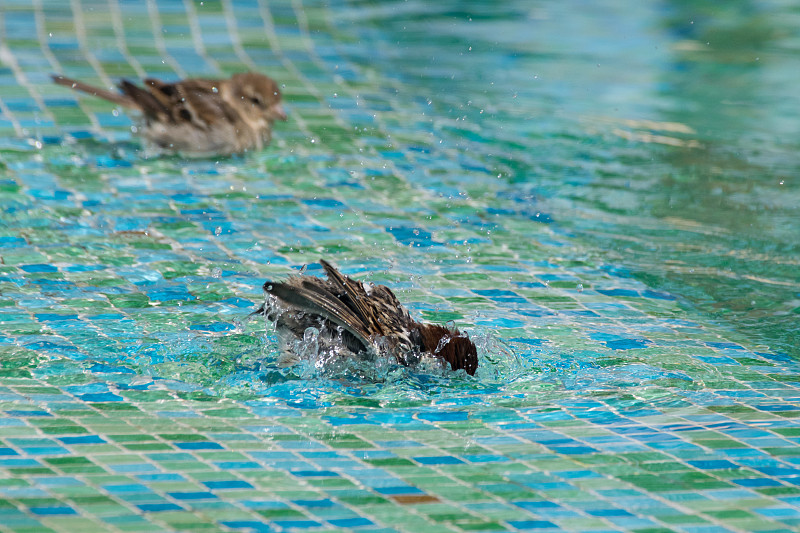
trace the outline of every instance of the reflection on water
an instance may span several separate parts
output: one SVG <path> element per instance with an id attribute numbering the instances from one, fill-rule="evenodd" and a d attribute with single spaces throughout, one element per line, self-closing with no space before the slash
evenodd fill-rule
<path id="1" fill-rule="evenodd" d="M 779 2 L 671 2 L 646 5 L 626 2 L 589 8 L 572 2 L 511 2 L 499 7 L 493 3 L 445 3 L 434 15 L 422 4 L 375 12 L 362 34 L 379 53 L 359 60 L 377 70 L 391 71 L 419 87 L 420 98 L 442 118 L 426 122 L 433 139 L 489 166 L 509 188 L 498 192 L 519 199 L 541 199 L 559 226 L 569 228 L 586 246 L 579 255 L 626 266 L 630 274 L 655 288 L 680 296 L 689 314 L 721 321 L 761 349 L 782 351 L 800 358 L 800 183 L 796 178 L 800 97 L 795 89 L 800 60 L 793 37 L 792 6 Z"/>
<path id="2" fill-rule="evenodd" d="M 717 379 L 714 369 L 684 354 L 670 361 L 663 346 L 653 356 L 646 331 L 625 329 L 638 320 L 657 330 L 663 317 L 684 320 L 687 343 L 712 320 L 739 332 L 724 336 L 753 350 L 784 351 L 797 359 L 800 298 L 796 167 L 798 96 L 787 80 L 799 65 L 781 5 L 764 10 L 743 2 L 720 9 L 713 3 L 625 3 L 592 7 L 570 2 L 451 2 L 432 5 L 422 2 L 353 2 L 336 4 L 329 10 L 336 55 L 304 69 L 327 68 L 315 82 L 327 90 L 320 101 L 308 98 L 308 87 L 288 87 L 304 125 L 287 124 L 268 151 L 219 161 L 143 160 L 128 137 L 116 144 L 83 138 L 63 146 L 48 138 L 41 153 L 26 141 L 7 151 L 2 184 L 3 222 L 9 229 L 7 264 L 34 268 L 22 274 L 12 265 L 3 280 L 18 309 L 9 344 L 29 342 L 6 357 L 5 368 L 28 369 L 63 380 L 82 379 L 61 357 L 83 362 L 96 373 L 130 370 L 159 379 L 193 384 L 222 394 L 272 396 L 294 401 L 299 380 L 320 382 L 316 398 L 330 390 L 377 395 L 377 381 L 389 398 L 444 393 L 451 387 L 484 392 L 617 390 L 645 382 L 683 391 Z M 275 339 L 258 327 L 240 331 L 233 325 L 251 310 L 261 284 L 326 255 L 337 255 L 357 274 L 405 291 L 417 316 L 440 323 L 456 319 L 488 339 L 482 350 L 485 364 L 476 380 L 391 368 L 364 380 L 357 370 L 343 377 L 327 375 L 313 361 L 304 368 L 279 369 Z M 639 308 L 588 308 L 580 292 L 592 282 L 613 286 L 624 279 L 623 295 L 647 293 Z M 656 306 L 648 316 L 648 299 L 676 298 L 683 310 Z M 350 82 L 333 81 L 352 65 Z M 606 343 L 609 330 L 627 337 Z M 598 350 L 582 349 L 586 336 Z M 496 329 L 506 344 L 491 340 Z"/>

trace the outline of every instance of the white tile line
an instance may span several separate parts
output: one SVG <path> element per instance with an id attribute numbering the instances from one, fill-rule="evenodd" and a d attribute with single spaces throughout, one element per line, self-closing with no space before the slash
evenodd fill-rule
<path id="1" fill-rule="evenodd" d="M 53 74 L 63 74 L 63 69 L 54 53 L 50 50 L 49 43 L 49 36 L 46 31 L 45 11 L 42 4 L 42 0 L 33 0 L 34 13 L 34 17 L 36 25 L 36 31 L 42 53 L 50 65 Z M 76 96 L 77 104 L 80 109 L 88 116 L 91 124 L 91 129 L 101 133 L 102 130 L 96 117 L 93 112 L 85 108 L 82 99 Z M 55 125 L 59 122 L 48 107 L 46 112 Z M 68 135 L 66 132 L 61 135 Z"/>
<path id="2" fill-rule="evenodd" d="M 230 0 L 222 0 L 223 11 L 226 21 L 226 26 L 237 58 L 254 71 L 259 71 L 258 66 L 244 49 L 238 35 L 238 27 Z M 268 8 L 259 2 L 259 11 L 263 20 L 268 39 L 273 48 L 272 52 L 279 57 L 283 65 L 294 74 L 306 88 L 308 83 L 302 79 L 302 75 L 291 62 L 282 52 L 274 31 L 271 14 Z M 299 113 L 291 113 L 291 120 L 296 123 L 298 128 L 305 134 L 307 138 L 314 142 L 313 135 L 309 129 L 306 122 Z M 295 150 L 279 140 L 277 144 L 279 148 L 291 152 Z M 313 221 L 313 217 L 306 207 L 299 203 L 299 207 L 304 210 L 305 215 Z M 232 254 L 227 248 L 223 248 L 227 253 Z M 299 232 L 304 237 L 308 236 L 303 233 Z M 279 86 L 282 81 L 278 80 Z"/>
<path id="3" fill-rule="evenodd" d="M 243 48 L 239 34 L 235 15 L 230 0 L 222 0 L 221 3 L 222 4 L 226 27 L 233 48 L 237 58 L 243 62 L 251 70 L 257 70 L 257 66 Z"/>
<path id="4" fill-rule="evenodd" d="M 272 52 L 279 58 L 284 66 L 294 74 L 307 89 L 307 80 L 303 79 L 301 74 L 291 62 L 283 53 L 274 30 L 274 24 L 268 6 L 266 6 L 259 0 L 259 12 L 262 18 L 266 32 L 266 36 L 272 48 Z M 254 70 L 258 70 L 257 65 L 244 50 L 239 39 L 236 20 L 230 0 L 222 0 L 223 9 L 227 27 L 229 33 L 236 53 L 238 58 L 250 68 Z M 313 136 L 309 129 L 305 121 L 299 113 L 295 113 L 290 117 L 306 135 L 310 140 Z M 281 85 L 281 81 L 277 80 L 278 84 Z"/>
<path id="5" fill-rule="evenodd" d="M 17 63 L 16 58 L 6 44 L 5 27 L 5 21 L 2 10 L 0 10 L 0 62 L 6 65 L 13 73 L 19 85 L 26 88 L 41 111 L 46 111 L 46 106 L 34 86 L 29 83 L 25 74 Z M 16 134 L 20 136 L 32 135 L 27 129 L 22 127 L 20 123 L 8 107 L 2 100 L 0 95 L 0 109 L 12 124 Z"/>
<path id="6" fill-rule="evenodd" d="M 194 47 L 197 52 L 213 70 L 216 73 L 222 72 L 218 62 L 209 55 L 203 41 L 201 28 L 199 23 L 197 11 L 195 6 L 193 0 L 184 0 L 185 7 L 192 40 Z"/>
<path id="7" fill-rule="evenodd" d="M 320 58 L 316 52 L 313 39 L 311 37 L 303 5 L 302 0 L 292 0 L 292 7 L 298 22 L 298 27 L 303 42 L 313 62 L 322 70 L 328 72 L 330 71 L 329 65 Z M 384 162 L 384 168 L 390 169 L 394 175 L 405 181 L 410 189 L 416 191 L 418 202 L 423 205 L 427 204 L 432 198 L 437 199 L 437 195 L 428 189 L 412 185 L 406 176 L 404 171 L 398 168 L 392 160 Z M 395 144 L 391 137 L 390 129 L 383 120 L 379 111 L 372 114 L 375 121 L 376 129 L 383 134 L 390 145 Z M 355 101 L 359 107 L 359 94 L 351 89 L 344 81 L 342 77 L 332 73 L 331 77 L 341 89 L 343 93 L 349 94 Z M 364 146 L 356 136 L 355 144 L 360 145 L 363 150 L 371 154 L 378 160 L 383 159 L 382 155 L 371 145 Z M 463 197 L 458 200 L 477 210 L 480 206 L 475 200 L 469 197 Z M 332 30 L 333 26 L 329 18 L 329 9 L 324 9 L 326 26 Z M 336 112 L 337 122 L 342 123 L 343 121 Z"/>
<path id="8" fill-rule="evenodd" d="M 125 36 L 124 23 L 118 0 L 108 0 L 109 4 L 109 8 L 112 20 L 112 25 L 118 46 L 121 53 L 140 79 L 146 78 L 147 74 L 137 59 L 130 54 Z"/>
<path id="9" fill-rule="evenodd" d="M 147 9 L 151 23 L 155 46 L 161 58 L 163 63 L 168 64 L 180 78 L 186 78 L 187 74 L 178 61 L 175 60 L 168 52 L 165 41 L 163 37 L 163 29 L 156 0 L 147 0 Z"/>
<path id="10" fill-rule="evenodd" d="M 97 74 L 101 81 L 104 87 L 111 87 L 113 83 L 109 76 L 105 72 L 101 64 L 94 55 L 88 44 L 86 33 L 86 29 L 83 16 L 83 8 L 81 4 L 81 0 L 70 0 L 70 4 L 72 11 L 75 30 L 75 36 L 78 40 L 79 48 L 83 54 L 85 59 Z"/>
<path id="11" fill-rule="evenodd" d="M 32 0 L 37 37 L 39 42 L 42 53 L 47 60 L 54 74 L 60 74 L 63 70 L 58 60 L 49 48 L 49 37 L 46 33 L 45 13 L 42 4 L 42 0 Z"/>
<path id="12" fill-rule="evenodd" d="M 15 136 L 21 137 L 25 134 L 19 122 L 0 96 L 0 114 L 4 118 L 8 120 L 11 124 L 15 132 Z M 0 47 L 0 61 L 2 61 L 2 50 Z"/>

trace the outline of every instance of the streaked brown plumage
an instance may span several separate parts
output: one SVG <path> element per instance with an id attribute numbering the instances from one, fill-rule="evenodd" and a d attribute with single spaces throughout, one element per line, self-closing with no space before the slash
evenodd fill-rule
<path id="1" fill-rule="evenodd" d="M 142 88 L 126 80 L 119 82 L 120 93 L 99 88 L 62 76 L 52 76 L 55 83 L 96 96 L 127 108 L 140 111 L 142 115 L 141 134 L 147 144 L 159 152 L 170 152 L 190 156 L 204 156 L 225 155 L 262 148 L 270 143 L 272 126 L 276 120 L 286 120 L 286 115 L 281 105 L 281 94 L 276 82 L 267 76 L 256 73 L 239 73 L 226 80 L 192 78 L 173 83 L 150 78 L 146 79 Z"/>
<path id="2" fill-rule="evenodd" d="M 328 279 L 306 276 L 291 276 L 284 282 L 265 282 L 264 292 L 278 304 L 266 304 L 253 313 L 265 315 L 274 322 L 278 333 L 297 339 L 303 339 L 308 327 L 319 328 L 328 332 L 326 342 L 332 345 L 339 345 L 354 354 L 385 353 L 395 358 L 400 364 L 408 366 L 427 354 L 449 365 L 452 370 L 462 369 L 473 376 L 478 366 L 477 348 L 465 333 L 439 325 L 418 322 L 413 319 L 388 287 L 381 285 L 367 285 L 343 275 L 328 262 L 320 260 Z"/>

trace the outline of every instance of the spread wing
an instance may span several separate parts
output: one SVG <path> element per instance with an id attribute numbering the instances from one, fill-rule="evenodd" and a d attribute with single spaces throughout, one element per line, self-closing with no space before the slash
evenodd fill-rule
<path id="1" fill-rule="evenodd" d="M 363 345 L 365 349 L 372 345 L 369 331 L 361 319 L 331 291 L 331 287 L 323 280 L 311 277 L 305 278 L 291 277 L 285 282 L 267 282 L 264 286 L 264 290 L 277 298 L 293 312 L 302 312 L 317 315 L 343 328 L 357 338 Z"/>
<path id="2" fill-rule="evenodd" d="M 290 330 L 296 336 L 301 337 L 307 327 L 319 324 L 319 319 L 342 327 L 350 337 L 345 340 L 349 348 L 360 343 L 363 349 L 381 345 L 381 337 L 386 343 L 381 348 L 394 355 L 401 364 L 408 365 L 422 352 L 426 352 L 448 363 L 453 370 L 464 369 L 471 375 L 475 372 L 478 362 L 476 347 L 468 337 L 457 330 L 434 324 L 424 324 L 414 321 L 389 288 L 382 285 L 365 285 L 342 274 L 328 262 L 320 260 L 328 279 L 292 276 L 286 282 L 266 282 L 263 289 L 289 309 L 269 318 L 276 321 L 276 325 Z M 266 305 L 253 314 L 269 314 Z"/>
<path id="3" fill-rule="evenodd" d="M 406 310 L 388 287 L 381 285 L 370 286 L 369 292 L 365 289 L 364 284 L 341 274 L 338 270 L 325 260 L 320 260 L 330 282 L 336 289 L 339 294 L 339 299 L 353 311 L 365 325 L 371 336 L 383 336 L 401 339 L 408 349 L 416 344 L 408 335 L 416 329 L 416 325 Z"/>

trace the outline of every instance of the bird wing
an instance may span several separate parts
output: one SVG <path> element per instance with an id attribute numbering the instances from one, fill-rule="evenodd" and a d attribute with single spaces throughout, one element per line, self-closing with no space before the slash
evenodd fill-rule
<path id="1" fill-rule="evenodd" d="M 220 86 L 223 82 L 219 80 L 189 79 L 174 83 L 166 83 L 157 79 L 149 78 L 144 81 L 146 88 L 153 98 L 159 102 L 167 114 L 169 121 L 175 124 L 191 123 L 192 126 L 202 129 L 209 129 L 221 121 L 225 123 L 235 123 L 239 117 L 227 102 L 223 99 Z"/>
<path id="2" fill-rule="evenodd" d="M 285 282 L 266 282 L 263 289 L 294 310 L 315 314 L 343 328 L 355 336 L 363 345 L 365 349 L 372 345 L 368 328 L 359 317 L 334 294 L 323 280 L 316 278 L 307 278 L 291 277 Z"/>
<path id="3" fill-rule="evenodd" d="M 338 270 L 325 260 L 319 260 L 324 269 L 329 281 L 340 293 L 339 298 L 367 325 L 371 333 L 384 334 L 383 328 L 380 323 L 375 323 L 374 311 L 370 305 L 369 298 L 364 288 L 362 283 L 354 280 L 341 274 Z"/>
<path id="4" fill-rule="evenodd" d="M 170 115 L 169 107 L 160 99 L 156 97 L 154 93 L 138 86 L 131 82 L 123 79 L 119 84 L 120 90 L 132 101 L 133 101 L 146 117 L 162 121 L 166 121 Z"/>
<path id="5" fill-rule="evenodd" d="M 320 260 L 329 280 L 342 294 L 339 298 L 353 311 L 366 326 L 371 337 L 385 337 L 399 340 L 399 345 L 403 345 L 405 349 L 409 349 L 416 344 L 410 336 L 417 326 L 407 311 L 389 288 L 383 285 L 371 285 L 369 292 L 364 288 L 364 284 L 341 274 L 338 270 L 325 260 Z"/>
<path id="6" fill-rule="evenodd" d="M 119 105 L 131 108 L 135 108 L 139 107 L 133 99 L 125 95 L 90 85 L 83 82 L 59 75 L 51 75 L 52 80 L 57 84 L 92 95 Z"/>

